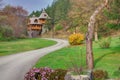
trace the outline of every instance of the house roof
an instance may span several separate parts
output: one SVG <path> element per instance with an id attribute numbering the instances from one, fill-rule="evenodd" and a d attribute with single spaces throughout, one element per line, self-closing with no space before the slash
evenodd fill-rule
<path id="1" fill-rule="evenodd" d="M 40 18 L 36 17 L 33 15 L 34 16 L 28 19 L 30 20 L 29 24 L 40 24 L 42 23 L 39 23 L 38 19 L 39 21 L 39 19 Z"/>
<path id="2" fill-rule="evenodd" d="M 43 10 L 40 16 L 38 17 L 41 19 L 50 19 L 50 18 L 44 9 Z"/>
<path id="3" fill-rule="evenodd" d="M 30 20 L 28 24 L 43 24 L 39 22 L 39 19 L 50 19 L 50 18 L 46 12 L 44 11 L 46 10 L 43 10 L 39 17 L 37 17 L 34 15 L 30 18 L 28 19 Z"/>

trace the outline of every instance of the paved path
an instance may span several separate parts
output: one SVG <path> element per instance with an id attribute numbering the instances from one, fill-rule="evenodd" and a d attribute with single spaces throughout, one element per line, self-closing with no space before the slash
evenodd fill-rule
<path id="1" fill-rule="evenodd" d="M 50 40 L 54 40 L 58 42 L 56 45 L 49 47 L 36 50 L 26 52 L 18 54 L 8 56 L 2 57 L 0 57 L 0 80 L 24 80 L 24 76 L 26 72 L 28 72 L 30 68 L 32 68 L 39 59 L 41 57 L 51 52 L 59 49 L 69 45 L 67 41 L 58 39 L 52 39 Z"/>

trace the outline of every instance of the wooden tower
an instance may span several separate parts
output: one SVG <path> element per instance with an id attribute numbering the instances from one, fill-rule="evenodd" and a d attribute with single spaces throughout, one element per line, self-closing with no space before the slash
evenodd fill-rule
<path id="1" fill-rule="evenodd" d="M 46 12 L 44 11 L 46 10 L 43 10 L 39 17 L 35 17 L 33 14 L 33 17 L 29 18 L 27 27 L 27 31 L 30 38 L 40 36 L 42 32 L 42 28 L 45 23 L 46 23 L 47 19 L 51 19 L 50 18 Z"/>

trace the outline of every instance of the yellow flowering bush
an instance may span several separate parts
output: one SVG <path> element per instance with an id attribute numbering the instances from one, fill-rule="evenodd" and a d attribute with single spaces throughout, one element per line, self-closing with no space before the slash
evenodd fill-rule
<path id="1" fill-rule="evenodd" d="M 72 45 L 77 45 L 81 44 L 84 39 L 84 35 L 79 33 L 74 33 L 76 34 L 71 34 L 69 37 L 69 43 Z"/>

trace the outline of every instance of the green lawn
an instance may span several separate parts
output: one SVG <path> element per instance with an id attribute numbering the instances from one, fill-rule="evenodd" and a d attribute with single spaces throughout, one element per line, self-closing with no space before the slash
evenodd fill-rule
<path id="1" fill-rule="evenodd" d="M 55 41 L 47 40 L 38 38 L 35 38 L 31 39 L 20 39 L 12 41 L 4 41 L 0 42 L 0 56 L 3 56 L 13 54 L 20 52 L 22 52 L 32 50 L 38 49 L 49 46 L 56 44 L 56 42 Z"/>
<path id="2" fill-rule="evenodd" d="M 38 67 L 46 67 L 44 66 L 50 67 L 55 69 L 58 68 L 67 69 L 73 67 L 72 63 L 77 63 L 75 64 L 79 66 L 81 65 L 85 67 L 86 65 L 85 61 L 86 57 L 84 56 L 86 56 L 85 51 L 86 51 L 85 49 L 85 45 L 81 46 L 73 46 L 67 47 L 57 51 L 51 53 L 41 58 L 35 66 Z M 94 43 L 94 60 L 95 64 L 94 62 L 95 69 L 99 69 L 106 70 L 108 73 L 110 78 L 117 78 L 119 77 L 120 79 L 120 71 L 118 71 L 118 69 L 120 66 L 120 42 L 119 38 L 112 38 L 112 40 L 111 47 L 107 49 L 101 49 L 98 44 L 99 43 Z"/>

